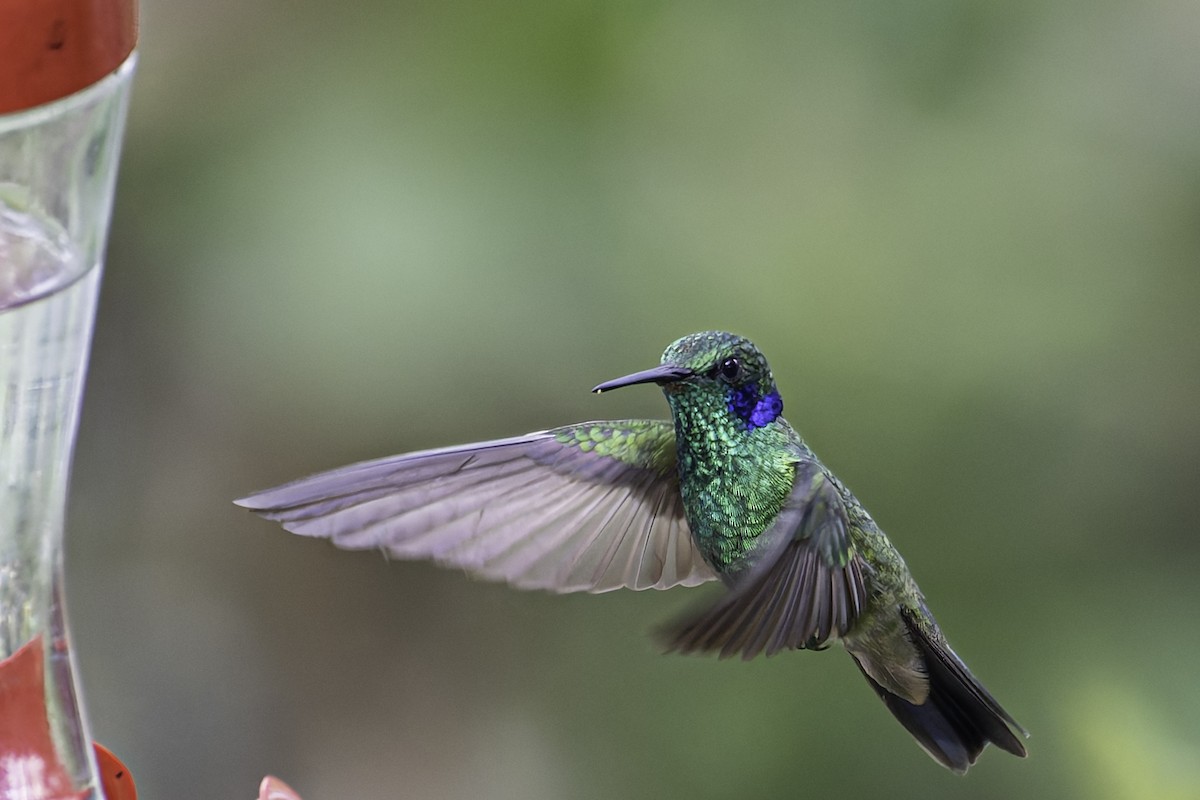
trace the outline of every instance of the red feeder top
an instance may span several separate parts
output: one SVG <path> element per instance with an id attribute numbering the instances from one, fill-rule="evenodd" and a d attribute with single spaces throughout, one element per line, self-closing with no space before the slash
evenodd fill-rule
<path id="1" fill-rule="evenodd" d="M 0 114 L 15 112 L 51 102 L 86 88 L 116 69 L 133 51 L 137 37 L 137 0 L 0 0 Z"/>

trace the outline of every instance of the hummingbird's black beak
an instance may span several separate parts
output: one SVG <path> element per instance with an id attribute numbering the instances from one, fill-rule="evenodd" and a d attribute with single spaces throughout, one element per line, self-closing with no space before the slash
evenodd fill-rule
<path id="1" fill-rule="evenodd" d="M 594 387 L 592 392 L 599 393 L 613 389 L 637 384 L 650 383 L 665 384 L 685 379 L 695 374 L 693 369 L 671 364 L 664 364 L 655 367 L 602 383 Z"/>

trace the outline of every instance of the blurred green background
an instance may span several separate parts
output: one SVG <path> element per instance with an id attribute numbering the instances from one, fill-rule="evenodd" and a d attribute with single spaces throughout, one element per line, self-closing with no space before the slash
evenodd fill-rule
<path id="1" fill-rule="evenodd" d="M 1200 654 L 1196 482 L 1200 467 L 1200 5 L 1163 0 L 788 3 L 145 1 L 142 44 L 73 484 L 68 551 L 71 613 L 94 734 L 126 759 L 147 798 L 248 798 L 264 772 L 281 774 L 310 800 L 325 798 L 725 798 L 749 795 L 920 798 L 1194 798 L 1200 795 Z M 666 415 L 665 403 L 651 387 L 595 398 L 593 383 L 651 365 L 672 338 L 715 326 L 752 336 L 771 359 L 790 419 L 868 507 L 904 553 L 958 652 L 1032 734 L 1026 762 L 991 749 L 964 780 L 939 769 L 891 718 L 842 652 L 796 653 L 748 664 L 658 655 L 646 632 L 696 599 L 694 592 L 551 597 L 475 582 L 462 575 L 296 538 L 233 507 L 233 497 L 317 470 L 404 450 L 497 437 L 589 418 Z"/>

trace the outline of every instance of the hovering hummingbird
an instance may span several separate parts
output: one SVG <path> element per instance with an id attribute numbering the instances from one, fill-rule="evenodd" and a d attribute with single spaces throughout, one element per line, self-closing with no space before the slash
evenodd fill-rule
<path id="1" fill-rule="evenodd" d="M 720 578 L 728 589 L 715 603 L 664 632 L 669 651 L 751 657 L 794 649 L 822 649 L 839 640 L 888 709 L 936 761 L 959 774 L 968 770 L 988 742 L 1024 758 L 1023 729 L 993 698 L 948 645 L 903 559 L 852 493 L 821 463 L 782 415 L 782 401 L 767 362 L 750 340 L 725 332 L 703 332 L 683 337 L 666 348 L 659 366 L 600 384 L 595 393 L 647 382 L 661 386 L 674 419 L 585 422 L 506 439 L 410 453 L 349 465 L 235 501 L 297 534 L 327 538 L 343 549 L 381 549 L 398 558 L 427 559 L 517 587 L 564 593 L 691 586 Z"/>

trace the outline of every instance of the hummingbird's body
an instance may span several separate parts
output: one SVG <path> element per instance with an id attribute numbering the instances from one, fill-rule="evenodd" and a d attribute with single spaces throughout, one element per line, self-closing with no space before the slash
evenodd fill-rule
<path id="1" fill-rule="evenodd" d="M 558 591 L 665 588 L 721 578 L 730 590 L 718 602 L 668 632 L 670 650 L 751 657 L 790 649 L 820 649 L 840 640 L 889 709 L 936 761 L 960 773 L 966 770 L 989 741 L 1018 756 L 1026 752 L 1015 732 L 1024 733 L 950 650 L 902 558 L 854 496 L 829 472 L 782 416 L 782 402 L 765 359 L 749 341 L 725 332 L 707 332 L 682 338 L 666 349 L 660 366 L 597 386 L 596 392 L 647 381 L 663 386 L 673 421 L 637 420 L 585 423 L 504 440 L 409 454 L 345 467 L 237 501 L 300 534 L 324 536 L 347 548 L 381 547 L 400 558 L 428 558 L 517 586 Z"/>

